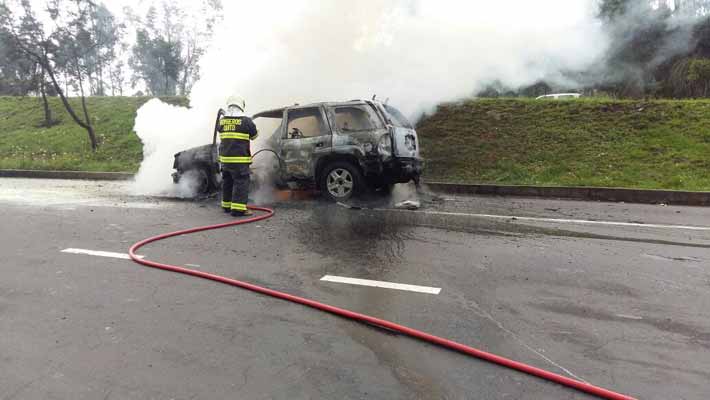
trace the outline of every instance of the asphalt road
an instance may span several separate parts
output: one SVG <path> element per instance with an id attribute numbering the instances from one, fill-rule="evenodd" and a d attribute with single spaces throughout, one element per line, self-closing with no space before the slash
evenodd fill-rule
<path id="1" fill-rule="evenodd" d="M 146 247 L 140 252 L 148 258 L 210 271 L 394 321 L 643 399 L 708 399 L 710 382 L 710 227 L 710 209 L 701 208 L 474 197 L 423 196 L 424 208 L 418 211 L 391 211 L 386 200 L 376 200 L 357 210 L 310 200 L 274 204 L 275 217 L 255 224 L 175 238 Z M 125 259 L 61 252 L 68 248 L 125 253 L 132 243 L 156 233 L 227 221 L 214 200 L 196 202 L 129 196 L 123 183 L 0 179 L 0 268 L 0 399 L 588 399 L 572 390 L 408 338 L 225 285 L 143 267 Z M 441 288 L 439 295 L 321 281 L 327 275 Z"/>

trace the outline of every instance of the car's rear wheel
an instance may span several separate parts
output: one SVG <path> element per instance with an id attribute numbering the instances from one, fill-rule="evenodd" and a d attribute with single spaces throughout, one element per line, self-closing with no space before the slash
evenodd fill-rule
<path id="1" fill-rule="evenodd" d="M 363 191 L 364 187 L 362 175 L 357 167 L 348 162 L 341 161 L 328 164 L 322 171 L 320 177 L 320 188 L 323 194 L 329 199 L 333 201 L 344 201 L 349 199 L 353 196 Z"/>

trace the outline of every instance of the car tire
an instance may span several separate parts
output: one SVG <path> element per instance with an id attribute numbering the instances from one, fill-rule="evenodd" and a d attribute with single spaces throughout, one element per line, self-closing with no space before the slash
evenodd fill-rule
<path id="1" fill-rule="evenodd" d="M 337 202 L 349 200 L 353 196 L 363 192 L 365 188 L 363 177 L 359 169 L 350 162 L 342 161 L 327 164 L 322 170 L 319 180 L 319 187 L 324 196 L 329 200 Z"/>
<path id="2" fill-rule="evenodd" d="M 183 194 L 188 195 L 187 191 L 192 192 L 195 196 L 209 194 L 210 190 L 210 182 L 207 171 L 202 168 L 192 168 L 180 174 L 177 184 L 180 185 L 187 180 L 188 180 L 185 187 L 186 192 Z"/>

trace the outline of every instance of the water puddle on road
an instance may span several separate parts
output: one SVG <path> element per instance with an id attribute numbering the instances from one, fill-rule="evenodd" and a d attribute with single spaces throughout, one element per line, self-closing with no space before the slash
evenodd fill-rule
<path id="1" fill-rule="evenodd" d="M 406 249 L 405 241 L 415 239 L 411 226 L 399 224 L 384 224 L 379 220 L 357 211 L 349 210 L 330 204 L 316 204 L 307 212 L 308 216 L 298 224 L 298 232 L 297 239 L 312 251 L 321 255 L 339 260 L 351 267 L 357 267 L 356 272 L 348 267 L 348 273 L 380 279 L 386 273 L 386 269 L 404 262 Z"/>

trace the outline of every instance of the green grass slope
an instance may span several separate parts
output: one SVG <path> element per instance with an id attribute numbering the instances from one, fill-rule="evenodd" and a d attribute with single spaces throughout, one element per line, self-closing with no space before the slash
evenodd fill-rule
<path id="1" fill-rule="evenodd" d="M 427 160 L 426 179 L 451 182 L 550 185 L 574 185 L 692 190 L 710 190 L 710 101 L 618 101 L 589 99 L 570 101 L 545 101 L 509 99 L 469 101 L 442 105 L 432 114 L 422 119 L 418 125 L 423 155 Z M 61 122 L 50 128 L 41 127 L 43 116 L 40 98 L 0 97 L 0 168 L 76 170 L 95 171 L 136 171 L 142 158 L 141 142 L 132 131 L 136 111 L 149 97 L 94 97 L 87 100 L 100 143 L 99 152 L 91 153 L 87 133 L 75 124 L 64 110 L 58 99 L 51 99 L 55 118 Z M 170 103 L 185 104 L 186 98 L 167 98 Z M 71 99 L 78 108 L 78 99 Z"/>
<path id="2" fill-rule="evenodd" d="M 24 97 L 0 97 L 0 169 L 41 169 L 97 171 L 136 171 L 142 159 L 142 144 L 133 131 L 133 126 L 136 110 L 151 98 L 145 97 L 95 97 L 87 98 L 88 109 L 100 144 L 99 150 L 95 153 L 91 151 L 88 134 L 73 121 L 62 105 L 58 98 L 50 98 L 50 104 L 54 117 L 59 123 L 49 128 L 42 127 L 44 116 L 40 98 Z M 176 97 L 162 99 L 174 104 L 187 104 L 186 99 Z M 77 113 L 81 113 L 80 100 L 75 98 L 70 100 Z"/>
<path id="3" fill-rule="evenodd" d="M 595 186 L 695 190 L 710 190 L 710 101 L 618 101 L 589 99 L 570 101 L 497 99 L 493 100 L 475 100 L 439 106 L 434 114 L 423 118 L 418 125 L 423 155 L 427 160 L 427 178 L 431 180 L 470 183 Z"/>

